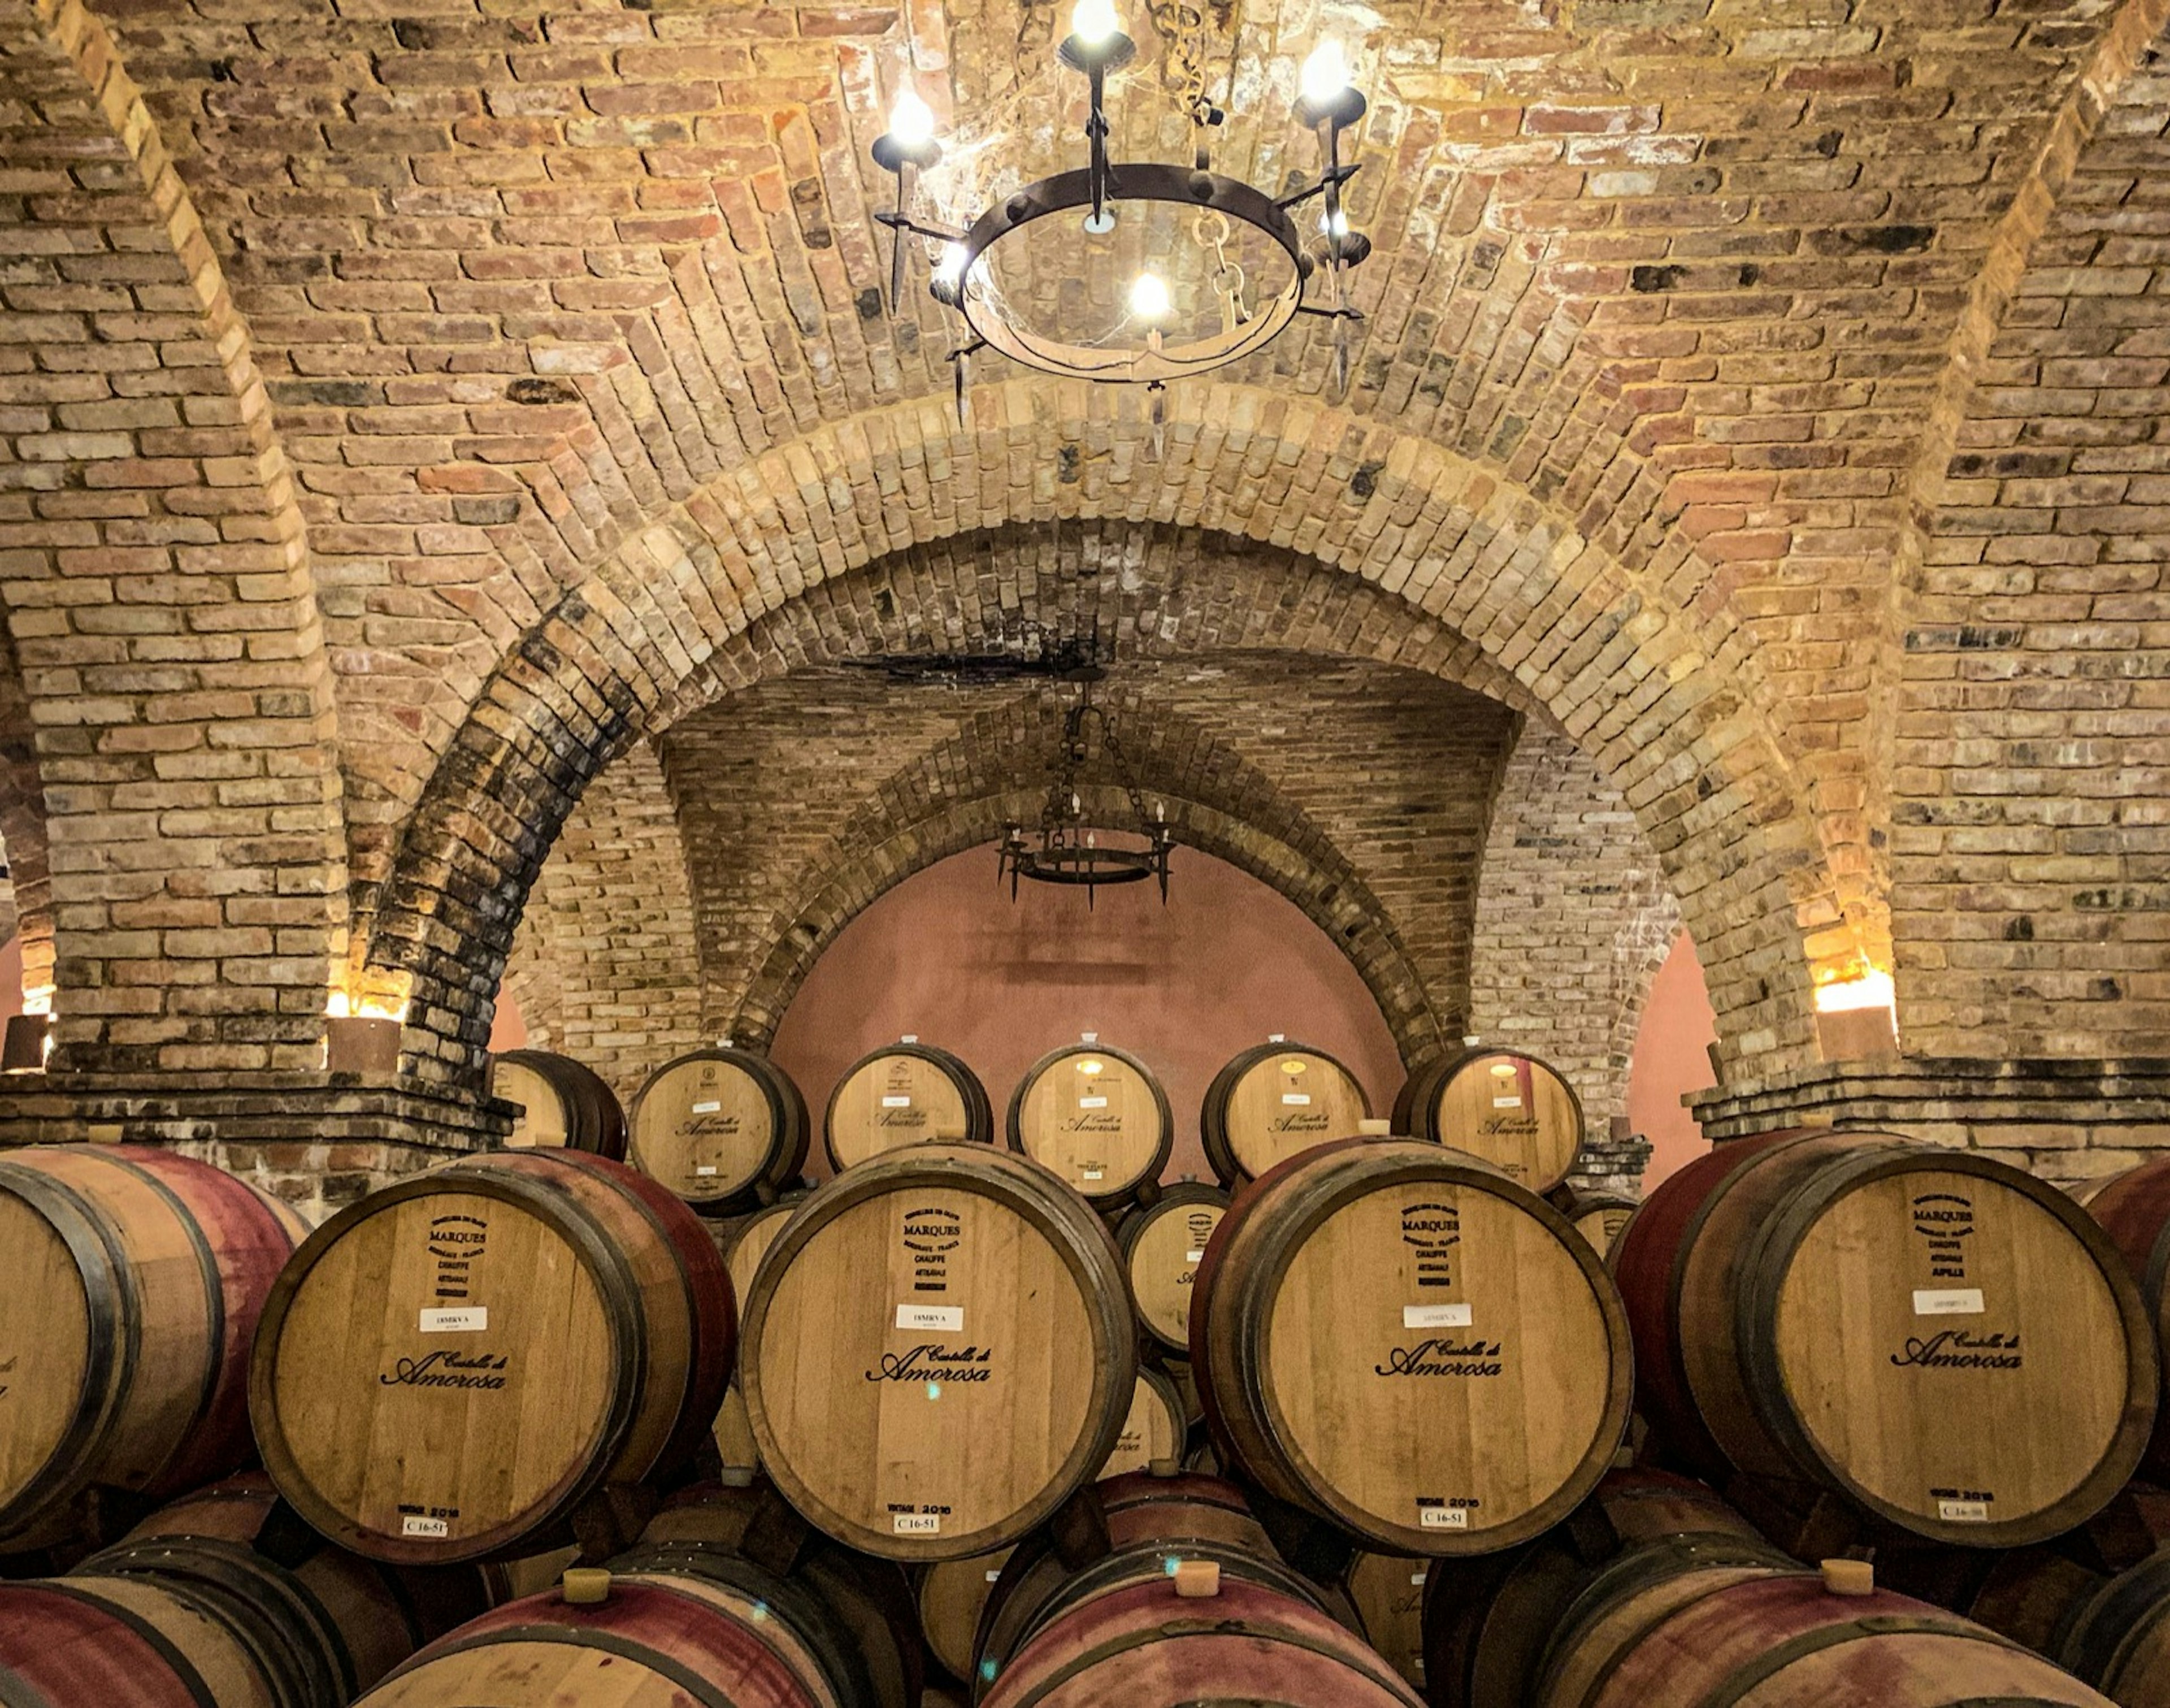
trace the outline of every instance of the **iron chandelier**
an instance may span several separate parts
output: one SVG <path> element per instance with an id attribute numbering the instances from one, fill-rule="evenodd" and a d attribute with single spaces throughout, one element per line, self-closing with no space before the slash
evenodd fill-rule
<path id="1" fill-rule="evenodd" d="M 1323 164 L 1317 179 L 1280 197 L 1211 169 L 1206 137 L 1224 117 L 1194 78 L 1191 110 L 1198 142 L 1193 163 L 1109 161 L 1105 82 L 1136 56 L 1111 0 L 1079 0 L 1056 59 L 1088 80 L 1086 165 L 1041 179 L 996 201 L 960 228 L 950 228 L 912 211 L 911 179 L 942 159 L 933 112 L 907 82 L 871 154 L 895 179 L 895 207 L 875 217 L 892 231 L 890 312 L 901 313 L 909 240 L 916 236 L 945 246 L 930 278 L 930 294 L 964 320 L 967 338 L 953 355 L 961 411 L 970 356 L 988 349 L 1040 372 L 1104 383 L 1144 384 L 1157 393 L 1169 381 L 1209 372 L 1262 350 L 1302 313 L 1335 323 L 1336 386 L 1347 383 L 1347 325 L 1362 317 L 1348 299 L 1345 274 L 1371 254 L 1370 238 L 1351 228 L 1342 203 L 1343 187 L 1359 168 L 1342 159 L 1344 135 L 1367 110 L 1337 43 L 1323 41 L 1303 64 L 1293 117 L 1319 134 Z M 1122 301 L 1098 328 L 1075 325 L 1082 281 L 1110 262 L 1132 271 Z M 1178 295 L 1166 275 L 1184 234 L 1211 271 L 1200 290 Z M 1031 269 L 1036 254 L 1041 277 L 1063 281 L 1058 318 L 1003 275 Z M 1296 214 L 1314 199 L 1320 204 L 1316 234 L 1307 234 Z"/>
<path id="2" fill-rule="evenodd" d="M 1089 909 L 1098 888 L 1157 879 L 1164 905 L 1168 898 L 1169 860 L 1176 839 L 1157 802 L 1150 817 L 1112 715 L 1091 700 L 1091 683 L 1101 674 L 1096 669 L 1082 676 L 1078 700 L 1066 713 L 1061 758 L 1040 816 L 1036 839 L 1018 822 L 1008 825 L 1000 847 L 998 879 L 1008 878 L 1014 902 L 1022 880 L 1086 889 Z M 1088 725 L 1097 725 L 1100 743 L 1114 765 L 1130 804 L 1133 823 L 1123 834 L 1134 835 L 1143 847 L 1101 843 L 1098 832 L 1087 827 L 1077 775 L 1089 756 Z"/>

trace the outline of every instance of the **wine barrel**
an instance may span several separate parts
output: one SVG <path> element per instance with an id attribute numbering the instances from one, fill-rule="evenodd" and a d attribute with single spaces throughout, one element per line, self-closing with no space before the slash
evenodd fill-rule
<path id="1" fill-rule="evenodd" d="M 1152 1204 L 1133 1211 L 1119 1225 L 1116 1236 L 1125 1261 L 1140 1325 L 1161 1346 L 1180 1352 L 1188 1350 L 1189 1310 L 1196 1272 L 1206 1245 L 1229 1204 L 1228 1194 L 1215 1187 L 1185 1181 L 1165 1189 Z"/>
<path id="2" fill-rule="evenodd" d="M 1151 1544 L 1118 1551 L 1066 1581 L 1005 1665 L 997 1666 L 980 1699 L 984 1708 L 1101 1708 L 1109 1704 L 1269 1703 L 1290 1708 L 1419 1708 L 1421 1700 L 1384 1659 L 1329 1614 L 1310 1584 L 1265 1556 L 1189 1545 L 1176 1549 Z"/>
<path id="3" fill-rule="evenodd" d="M 751 1291 L 754 1276 L 760 1262 L 794 1212 L 805 1201 L 803 1192 L 772 1204 L 746 1218 L 735 1227 L 724 1249 L 725 1262 L 736 1298 L 743 1300 Z"/>
<path id="4" fill-rule="evenodd" d="M 879 1708 L 870 1685 L 818 1601 L 783 1581 L 746 1572 L 735 1582 L 683 1569 L 611 1572 L 601 1601 L 575 1604 L 556 1588 L 495 1609 L 427 1647 L 361 1700 L 367 1708 L 442 1708 L 448 1704 L 606 1704 L 618 1708 Z"/>
<path id="5" fill-rule="evenodd" d="M 1564 1202 L 1558 1203 L 1563 1213 L 1602 1259 L 1608 1255 L 1612 1245 L 1638 1207 L 1637 1201 L 1617 1194 L 1574 1191 L 1565 1196 Z"/>
<path id="6" fill-rule="evenodd" d="M 628 1128 L 624 1111 L 607 1083 L 585 1064 L 566 1056 L 541 1051 L 517 1050 L 492 1055 L 489 1095 L 520 1106 L 522 1110 L 505 1143 L 513 1148 L 571 1148 L 621 1160 L 626 1154 Z"/>
<path id="7" fill-rule="evenodd" d="M 1425 1142 L 1357 1140 L 1321 1147 L 1279 1166 L 1238 1198 L 1208 1245 L 1191 1320 L 1193 1373 L 1221 1462 L 1239 1464 L 1272 1495 L 1323 1517 L 1375 1551 L 1427 1556 L 1490 1552 L 1531 1539 L 1571 1511 L 1605 1474 L 1627 1426 L 1632 1379 L 1628 1327 L 1617 1293 L 1595 1254 L 1551 1206 L 1487 1165 Z"/>
<path id="8" fill-rule="evenodd" d="M 296 1695 L 296 1684 L 268 1664 L 264 1641 L 250 1629 L 251 1609 L 197 1586 L 160 1583 L 143 1577 L 115 1576 L 45 1580 L 11 1584 L 0 1590 L 0 1679 L 6 1681 L 8 1703 L 30 1708 L 336 1708 L 322 1697 Z"/>
<path id="9" fill-rule="evenodd" d="M 1158 1369 L 1141 1366 L 1138 1370 L 1134 1395 L 1115 1445 L 1098 1474 L 1103 1479 L 1147 1470 L 1157 1464 L 1172 1468 L 1178 1466 L 1187 1445 L 1187 1424 L 1182 1397 L 1170 1378 Z"/>
<path id="10" fill-rule="evenodd" d="M 1009 1147 L 1050 1167 L 1098 1207 L 1104 1208 L 1127 1202 L 1140 1188 L 1157 1181 L 1172 1151 L 1174 1121 L 1165 1090 L 1141 1059 L 1126 1052 L 1103 1046 L 1090 1034 L 1084 1041 L 1053 1051 L 1032 1065 L 1017 1087 L 1008 1107 L 1007 1131 Z"/>
<path id="11" fill-rule="evenodd" d="M 1745 1545 L 1668 1541 L 1630 1552 L 1601 1573 L 1568 1612 L 1554 1640 L 1531 1708 L 1647 1708 L 1649 1704 L 1756 1704 L 1757 1708 L 1829 1708 L 1829 1704 L 1877 1704 L 1879 1708 L 1945 1708 L 1953 1704 L 2066 1705 L 2066 1708 L 2107 1708 L 2105 1699 L 2040 1657 L 1956 1615 L 1880 1588 L 1864 1594 L 1835 1593 L 1825 1576 L 1782 1559 L 1759 1558 Z"/>
<path id="12" fill-rule="evenodd" d="M 810 1132 L 806 1106 L 795 1082 L 767 1057 L 722 1046 L 683 1054 L 655 1070 L 636 1095 L 631 1112 L 629 1161 L 703 1213 L 724 1214 L 773 1196 L 797 1179 L 805 1159 Z"/>
<path id="13" fill-rule="evenodd" d="M 984 1555 L 935 1563 L 922 1569 L 917 1594 L 922 1631 L 928 1655 L 958 1684 L 966 1684 L 973 1672 L 975 1640 L 985 1607 L 1013 1549 L 1005 1548 Z"/>
<path id="14" fill-rule="evenodd" d="M 251 1370 L 249 1406 L 265 1466 L 290 1504 L 321 1533 L 357 1552 L 394 1563 L 439 1564 L 539 1550 L 555 1539 L 583 1499 L 606 1483 L 629 1483 L 683 1461 L 710 1429 L 731 1367 L 733 1301 L 722 1261 L 701 1222 L 675 1197 L 632 1169 L 576 1151 L 532 1150 L 462 1159 L 381 1190 L 339 1213 L 309 1237 L 281 1277 L 264 1314 Z"/>
<path id="15" fill-rule="evenodd" d="M 2073 1529 L 2105 1505 L 2136 1466 L 2154 1419 L 2158 1362 L 2151 1326 L 2123 1261 L 2103 1232 L 2058 1189 L 1988 1158 L 1865 1133 L 1781 1134 L 1724 1144 L 1657 1187 L 1611 1254 L 1634 1330 L 1643 1411 L 1676 1459 L 1721 1484 L 1734 1474 L 1829 1489 L 1875 1520 L 1936 1542 L 1980 1547 L 2024 1545 Z"/>
<path id="16" fill-rule="evenodd" d="M 921 1143 L 991 1143 L 994 1135 L 991 1106 L 981 1080 L 959 1057 L 910 1037 L 870 1052 L 848 1068 L 831 1093 L 825 1116 L 825 1146 L 831 1165 L 838 1172 L 879 1154 Z"/>
<path id="17" fill-rule="evenodd" d="M 783 1495 L 810 1523 L 845 1545 L 884 1557 L 923 1561 L 981 1554 L 1024 1536 L 1092 1476 L 1114 1448 L 1134 1394 L 1136 1341 L 1120 1256 L 1101 1222 L 1066 1184 L 1037 1163 L 987 1146 L 928 1146 L 872 1159 L 817 1189 L 785 1225 L 762 1262 L 746 1306 L 740 1381 L 762 1464 Z"/>
<path id="18" fill-rule="evenodd" d="M 95 1490 L 113 1489 L 155 1500 L 231 1472 L 250 1456 L 245 1385 L 251 1337 L 281 1267 L 308 1229 L 292 1209 L 217 1168 L 149 1147 L 67 1145 L 13 1149 L 0 1159 L 0 1251 L 8 1254 L 10 1284 L 0 1295 L 0 1551 L 20 1552 L 69 1539 L 84 1530 Z"/>
<path id="19" fill-rule="evenodd" d="M 2098 1585 L 2066 1611 L 2051 1652 L 2062 1666 L 2125 1708 L 2170 1708 L 2170 1552 L 2160 1553 Z"/>
<path id="20" fill-rule="evenodd" d="M 1425 1587 L 1433 1562 L 1424 1559 L 1360 1551 L 1349 1566 L 1343 1582 L 1366 1641 L 1385 1658 L 1406 1681 L 1420 1690 L 1424 1688 L 1425 1664 L 1423 1621 Z"/>
<path id="21" fill-rule="evenodd" d="M 1584 1139 L 1582 1106 L 1569 1084 L 1558 1070 L 1537 1057 L 1516 1052 L 1470 1047 L 1430 1063 L 1407 1079 L 1393 1107 L 1393 1132 L 1464 1151 L 1494 1165 L 1521 1186 L 1542 1194 L 1563 1184 L 1579 1162 Z"/>
<path id="22" fill-rule="evenodd" d="M 1669 1537 L 1747 1546 L 1755 1558 L 1784 1562 L 1745 1519 L 1703 1485 L 1655 1470 L 1634 1466 L 1609 1470 L 1589 1501 L 1564 1523 L 1521 1548 L 1478 1559 L 1432 1561 L 1421 1617 L 1425 1681 L 1433 1708 L 1526 1708 L 1547 1641 L 1565 1611 L 1604 1565 L 1629 1549 Z"/>
<path id="23" fill-rule="evenodd" d="M 2170 1347 L 2170 1157 L 2154 1159 L 2093 1186 L 2085 1200 L 2086 1209 L 2119 1250 L 2140 1288 L 2144 1307 L 2156 1331 L 2158 1350 Z M 2158 1361 L 2158 1400 L 2155 1424 L 2141 1464 L 2146 1475 L 2158 1481 L 2170 1481 L 2170 1357 Z"/>
<path id="24" fill-rule="evenodd" d="M 1206 1089 L 1201 1108 L 1201 1138 L 1207 1161 L 1224 1186 L 1256 1178 L 1279 1163 L 1317 1144 L 1354 1136 L 1371 1111 L 1368 1097 L 1350 1068 L 1323 1051 L 1277 1038 L 1242 1052 L 1221 1068 Z"/>

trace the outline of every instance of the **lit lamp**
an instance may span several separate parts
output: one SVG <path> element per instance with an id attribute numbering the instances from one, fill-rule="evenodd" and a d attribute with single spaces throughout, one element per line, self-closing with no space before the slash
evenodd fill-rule
<path id="1" fill-rule="evenodd" d="M 1822 984 L 1816 988 L 1817 1029 L 1820 1050 L 1827 1063 L 1896 1055 L 1898 1049 L 1895 1020 L 1895 988 L 1891 974 L 1873 969 L 1859 977 Z"/>
<path id="2" fill-rule="evenodd" d="M 874 142 L 870 151 L 877 164 L 891 173 L 896 180 L 896 220 L 904 221 L 906 211 L 909 174 L 913 168 L 923 171 L 938 162 L 942 149 L 934 137 L 934 115 L 923 99 L 908 84 L 900 90 L 891 110 L 888 130 Z M 901 238 L 894 245 L 889 297 L 891 314 L 897 313 L 903 290 L 904 251 Z"/>

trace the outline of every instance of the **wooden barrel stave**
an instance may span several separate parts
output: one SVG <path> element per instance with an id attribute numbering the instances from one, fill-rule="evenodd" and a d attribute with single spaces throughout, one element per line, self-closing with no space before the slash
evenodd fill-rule
<path id="1" fill-rule="evenodd" d="M 1125 1203 L 1141 1188 L 1157 1181 L 1173 1149 L 1173 1118 L 1165 1090 L 1142 1060 L 1130 1052 L 1093 1042 L 1061 1047 L 1040 1058 L 1021 1079 L 1007 1108 L 1006 1129 L 1009 1148 L 1046 1165 L 1097 1206 L 1104 1208 Z"/>
<path id="2" fill-rule="evenodd" d="M 847 1545 L 885 1557 L 920 1561 L 977 1554 L 1020 1539 L 1087 1480 L 1112 1450 L 1135 1389 L 1135 1333 L 1119 1255 L 1102 1223 L 1066 1184 L 1027 1158 L 977 1146 L 922 1146 L 870 1159 L 819 1189 L 786 1224 L 761 1264 L 746 1309 L 740 1386 L 764 1468 L 808 1521 Z M 1009 1460 L 991 1464 L 970 1443 L 1000 1439 L 1012 1449 Z"/>
<path id="3" fill-rule="evenodd" d="M 1211 1081 L 1201 1106 L 1200 1136 L 1206 1159 L 1224 1186 L 1259 1177 L 1275 1165 L 1316 1145 L 1355 1136 L 1371 1113 L 1370 1099 L 1350 1068 L 1329 1054 L 1311 1047 L 1284 1041 L 1252 1047 L 1229 1061 Z"/>
<path id="4" fill-rule="evenodd" d="M 570 1148 L 623 1161 L 627 1149 L 628 1126 L 624 1111 L 607 1083 L 584 1063 L 564 1055 L 543 1051 L 516 1050 L 491 1056 L 490 1095 L 522 1106 L 505 1144 L 513 1148 Z"/>
<path id="5" fill-rule="evenodd" d="M 2170 1708 L 2170 1552 L 2162 1552 L 2091 1588 L 2066 1610 L 2046 1650 L 2063 1666 L 2125 1708 Z"/>
<path id="6" fill-rule="evenodd" d="M 2085 1199 L 2085 1207 L 2126 1259 L 2156 1330 L 2158 1348 L 2165 1350 L 2156 1423 L 2142 1464 L 2143 1473 L 2158 1481 L 2170 1481 L 2170 1158 L 2157 1158 L 2094 1186 Z"/>
<path id="7" fill-rule="evenodd" d="M 1181 1182 L 1163 1191 L 1152 1204 L 1131 1212 L 1116 1229 L 1141 1328 L 1162 1346 L 1181 1353 L 1189 1352 L 1189 1304 L 1204 1249 L 1231 1201 L 1225 1191 L 1192 1182 Z"/>
<path id="8" fill-rule="evenodd" d="M 768 1199 L 799 1177 L 811 1137 L 804 1099 L 792 1078 L 765 1055 L 724 1046 L 688 1052 L 666 1063 L 649 1077 L 636 1096 L 630 1116 L 629 1161 L 705 1214 L 728 1214 Z"/>
<path id="9" fill-rule="evenodd" d="M 922 1569 L 917 1585 L 917 1603 L 927 1654 L 956 1682 L 966 1684 L 973 1673 L 976 1636 L 986 1607 L 1014 1548 L 1004 1548 L 983 1555 L 935 1563 Z"/>
<path id="10" fill-rule="evenodd" d="M 9 1585 L 0 1595 L 0 1668 L 9 1680 L 8 1702 L 34 1708 L 281 1708 L 234 1636 L 177 1598 L 131 1593 L 117 1599 L 100 1593 L 97 1588 L 56 1581 Z"/>
<path id="11" fill-rule="evenodd" d="M 1602 1259 L 1607 1256 L 1612 1245 L 1639 1207 L 1637 1200 L 1614 1193 L 1574 1191 L 1554 1197 L 1563 1213 Z"/>
<path id="12" fill-rule="evenodd" d="M 849 1068 L 833 1089 L 824 1115 L 824 1144 L 831 1167 L 839 1172 L 875 1156 L 922 1144 L 992 1143 L 995 1135 L 992 1109 L 983 1084 L 962 1059 L 946 1051 L 909 1039 L 871 1052 Z"/>
<path id="13" fill-rule="evenodd" d="M 1156 1464 L 1177 1465 L 1187 1445 L 1187 1424 L 1183 1398 L 1172 1380 L 1162 1371 L 1146 1366 L 1139 1367 L 1133 1397 L 1114 1447 L 1099 1470 L 1098 1480 L 1149 1470 Z"/>
<path id="14" fill-rule="evenodd" d="M 1579 1097 L 1563 1074 L 1540 1058 L 1520 1052 L 1472 1047 L 1441 1057 L 1420 1068 L 1406 1081 L 1393 1108 L 1393 1132 L 1465 1151 L 1493 1165 L 1529 1190 L 1544 1194 L 1561 1186 L 1577 1166 L 1584 1143 L 1584 1116 Z"/>
<path id="15" fill-rule="evenodd" d="M 1537 1535 L 1579 1503 L 1607 1468 L 1626 1425 L 1631 1383 L 1627 1324 L 1617 1294 L 1595 1257 L 1551 1207 L 1480 1163 L 1421 1142 L 1361 1140 L 1318 1148 L 1280 1165 L 1239 1197 L 1209 1245 L 1192 1314 L 1192 1368 L 1221 1462 L 1240 1464 L 1273 1496 L 1323 1517 L 1375 1550 L 1429 1556 L 1494 1551 Z M 1456 1404 L 1424 1399 L 1420 1384 L 1438 1379 Z"/>

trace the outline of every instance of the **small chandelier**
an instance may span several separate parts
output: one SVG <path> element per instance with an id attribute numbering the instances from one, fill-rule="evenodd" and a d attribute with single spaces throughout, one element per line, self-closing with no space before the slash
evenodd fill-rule
<path id="1" fill-rule="evenodd" d="M 1157 879 L 1163 905 L 1168 898 L 1169 860 L 1175 838 L 1157 802 L 1150 818 L 1111 715 L 1091 701 L 1089 679 L 1065 718 L 1061 758 L 1040 815 L 1037 840 L 1018 822 L 1007 825 L 1000 850 L 998 876 L 1009 879 L 1013 902 L 1018 897 L 1020 880 L 1085 888 L 1090 909 L 1098 887 Z M 1098 833 L 1086 827 L 1077 779 L 1088 754 L 1088 723 L 1097 724 L 1102 747 L 1112 760 L 1130 805 L 1135 826 L 1125 833 L 1142 841 L 1144 847 L 1102 843 Z"/>
<path id="2" fill-rule="evenodd" d="M 1144 384 L 1157 394 L 1168 381 L 1207 372 L 1263 350 L 1301 313 L 1335 323 L 1336 388 L 1345 388 L 1348 372 L 1347 325 L 1362 317 L 1347 299 L 1345 274 L 1371 254 L 1370 238 L 1350 228 L 1341 191 L 1359 167 L 1342 160 L 1344 133 L 1367 110 L 1338 43 L 1323 41 L 1303 64 L 1294 118 L 1318 133 L 1323 165 L 1316 180 L 1281 196 L 1211 171 L 1206 134 L 1224 118 L 1195 83 L 1191 112 L 1199 141 L 1193 164 L 1109 162 L 1106 77 L 1132 62 L 1136 50 L 1109 0 L 1079 0 L 1057 60 L 1089 81 L 1086 166 L 1040 179 L 996 201 L 958 230 L 920 219 L 910 209 L 911 178 L 942 158 L 932 110 L 909 84 L 896 97 L 888 129 L 872 146 L 873 158 L 896 179 L 895 208 L 875 217 L 893 231 L 890 311 L 901 312 L 908 238 L 917 236 L 945 246 L 930 280 L 931 295 L 963 318 L 968 337 L 954 354 L 961 415 L 969 356 L 986 348 L 1043 372 L 1104 383 Z M 1045 276 L 1075 287 L 1096 258 L 1113 254 L 1118 270 L 1131 269 L 1117 319 L 1099 329 L 1049 325 L 1025 293 L 1004 291 L 997 262 L 1006 244 Z M 1211 270 L 1197 303 L 1179 303 L 1168 270 L 1184 217 L 1198 256 Z M 1318 200 L 1317 236 L 1307 238 L 1295 211 Z M 1077 229 L 1042 222 L 1077 214 Z M 1126 242 L 1114 236 L 1127 221 L 1133 228 Z"/>

